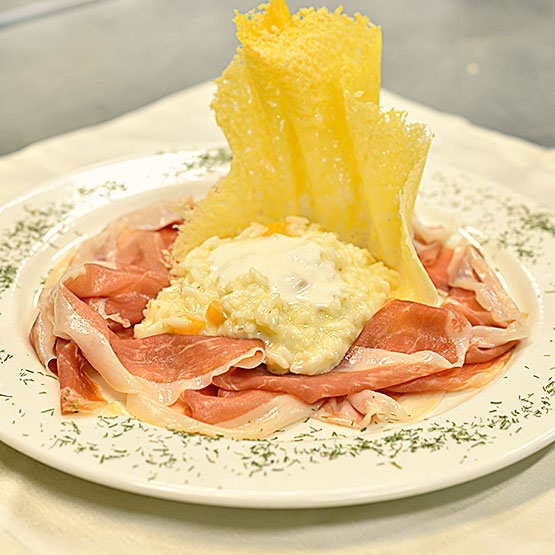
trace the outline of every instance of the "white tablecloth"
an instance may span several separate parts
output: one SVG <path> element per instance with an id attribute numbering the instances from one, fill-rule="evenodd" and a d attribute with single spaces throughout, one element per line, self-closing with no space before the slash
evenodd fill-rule
<path id="1" fill-rule="evenodd" d="M 94 554 L 99 553 L 281 553 L 416 554 L 453 553 L 520 553 L 551 554 L 555 552 L 555 528 L 551 521 L 555 506 L 555 448 L 551 446 L 517 464 L 470 483 L 418 497 L 348 508 L 303 510 L 247 510 L 188 505 L 116 491 L 63 474 L 0 444 L 0 548 L 2 553 Z M 0 204 L 60 175 L 108 160 L 224 141 L 208 107 L 212 86 L 204 84 L 171 96 L 149 106 L 109 122 L 43 141 L 0 159 Z M 476 127 L 458 117 L 444 114 L 384 92 L 381 103 L 407 109 L 412 120 L 425 122 L 434 130 L 435 138 L 430 156 L 505 184 L 555 209 L 555 151 Z"/>

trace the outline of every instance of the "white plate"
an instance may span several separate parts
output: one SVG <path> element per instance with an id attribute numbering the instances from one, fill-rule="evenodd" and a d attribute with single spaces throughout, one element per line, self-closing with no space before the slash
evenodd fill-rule
<path id="1" fill-rule="evenodd" d="M 555 388 L 553 373 L 555 366 L 555 288 L 553 269 L 555 246 L 555 219 L 533 203 L 492 182 L 430 163 L 422 189 L 418 210 L 426 221 L 462 224 L 481 243 L 492 266 L 500 270 L 509 289 L 522 310 L 529 315 L 531 338 L 518 348 L 504 376 L 482 390 L 468 394 L 451 394 L 430 419 L 394 428 L 355 433 L 310 420 L 266 441 L 217 440 L 167 431 L 124 416 L 109 418 L 85 416 L 63 417 L 59 411 L 57 380 L 41 367 L 26 337 L 34 317 L 33 302 L 37 290 L 59 253 L 123 213 L 178 194 L 201 195 L 227 171 L 227 152 L 220 150 L 163 154 L 110 164 L 55 181 L 0 209 L 0 440 L 42 462 L 79 477 L 124 490 L 183 501 L 245 507 L 309 507 L 345 505 L 403 497 L 455 485 L 505 467 L 544 447 L 555 438 L 554 413 L 550 411 Z"/>

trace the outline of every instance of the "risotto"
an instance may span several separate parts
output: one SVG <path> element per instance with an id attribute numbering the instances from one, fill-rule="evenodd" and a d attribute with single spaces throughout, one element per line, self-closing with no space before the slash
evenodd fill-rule
<path id="1" fill-rule="evenodd" d="M 135 327 L 135 337 L 143 337 L 162 333 L 203 334 L 239 338 L 259 338 L 266 344 L 268 368 L 277 373 L 291 372 L 305 374 L 315 374 L 328 371 L 338 363 L 370 317 L 383 305 L 398 281 L 398 274 L 373 258 L 367 250 L 340 241 L 334 233 L 327 232 L 304 218 L 288 217 L 286 221 L 266 226 L 254 223 L 234 238 L 212 237 L 191 251 L 173 270 L 175 276 L 170 286 L 162 290 L 156 299 L 150 301 L 143 321 Z"/>

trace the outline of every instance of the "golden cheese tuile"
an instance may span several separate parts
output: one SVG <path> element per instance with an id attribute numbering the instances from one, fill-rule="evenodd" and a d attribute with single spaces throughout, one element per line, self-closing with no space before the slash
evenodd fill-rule
<path id="1" fill-rule="evenodd" d="M 435 303 L 435 289 L 417 258 L 409 236 L 413 208 L 430 140 L 423 126 L 406 124 L 402 113 L 392 111 L 384 114 L 378 107 L 380 78 L 381 31 L 365 17 L 357 15 L 353 18 L 337 11 L 304 9 L 291 17 L 284 0 L 274 0 L 256 10 L 235 18 L 241 45 L 234 59 L 217 82 L 218 89 L 212 105 L 218 122 L 228 140 L 233 156 L 230 173 L 187 215 L 173 252 L 175 262 L 181 261 L 190 250 L 211 236 L 232 237 L 253 222 L 266 223 L 284 220 L 288 215 L 301 215 L 338 234 L 341 239 L 369 249 L 373 255 L 401 273 L 402 282 L 396 296 L 428 303 Z"/>

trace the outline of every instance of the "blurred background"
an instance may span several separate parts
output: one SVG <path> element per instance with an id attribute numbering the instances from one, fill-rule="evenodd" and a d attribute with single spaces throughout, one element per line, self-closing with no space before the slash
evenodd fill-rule
<path id="1" fill-rule="evenodd" d="M 0 0 L 0 154 L 11 152 L 40 139 L 109 119 L 192 85 L 217 77 L 228 63 L 237 45 L 232 18 L 234 9 L 245 12 L 261 2 L 249 0 Z M 383 29 L 382 87 L 432 107 L 466 117 L 474 123 L 547 146 L 555 147 L 555 0 L 343 0 L 345 13 L 362 12 Z M 310 4 L 335 8 L 339 3 L 332 0 L 288 0 L 292 12 Z"/>

